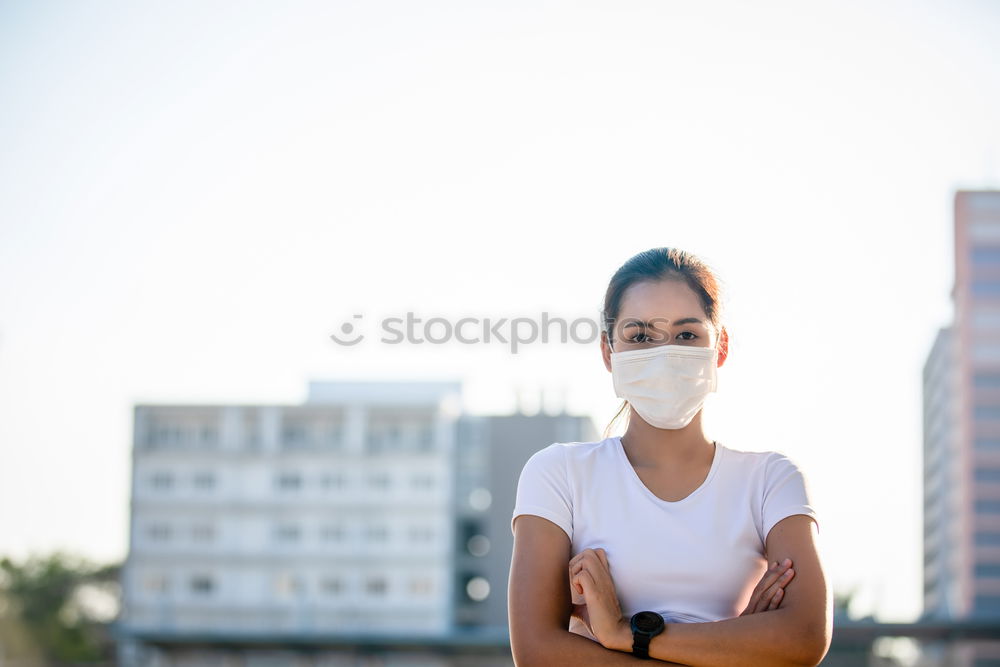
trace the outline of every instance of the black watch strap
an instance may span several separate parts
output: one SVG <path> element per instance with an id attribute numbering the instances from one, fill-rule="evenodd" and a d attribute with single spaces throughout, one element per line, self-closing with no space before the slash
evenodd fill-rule
<path id="1" fill-rule="evenodd" d="M 645 659 L 649 658 L 648 650 L 651 639 L 649 635 L 633 632 L 633 640 L 632 653 L 635 657 Z"/>

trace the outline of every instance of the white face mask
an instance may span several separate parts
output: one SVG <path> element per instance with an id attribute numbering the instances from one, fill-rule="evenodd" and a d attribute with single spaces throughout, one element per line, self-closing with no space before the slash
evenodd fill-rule
<path id="1" fill-rule="evenodd" d="M 617 396 L 627 400 L 634 410 L 647 422 L 655 427 L 665 429 L 679 429 L 687 426 L 701 408 L 708 394 L 717 390 L 717 349 L 713 348 L 668 344 L 610 354 L 614 389 Z"/>

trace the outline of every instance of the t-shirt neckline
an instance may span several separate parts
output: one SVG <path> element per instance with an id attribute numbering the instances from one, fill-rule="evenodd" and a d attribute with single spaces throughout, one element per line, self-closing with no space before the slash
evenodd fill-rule
<path id="1" fill-rule="evenodd" d="M 711 466 L 709 471 L 702 483 L 693 491 L 685 497 L 676 501 L 668 501 L 659 497 L 650 490 L 638 475 L 625 453 L 621 440 L 623 436 L 615 436 L 614 440 L 620 461 L 627 469 L 633 480 L 652 501 L 664 507 L 675 507 L 682 506 L 701 493 L 709 484 L 715 475 L 720 463 L 725 447 L 714 440 L 715 449 Z"/>

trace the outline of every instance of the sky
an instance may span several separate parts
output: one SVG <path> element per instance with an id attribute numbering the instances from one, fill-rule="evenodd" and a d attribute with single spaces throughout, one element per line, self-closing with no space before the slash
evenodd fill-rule
<path id="1" fill-rule="evenodd" d="M 593 418 L 600 432 L 619 406 L 596 343 L 466 344 L 383 344 L 373 335 L 349 348 L 329 339 L 349 321 L 372 335 L 383 317 L 596 317 L 610 276 L 631 256 L 650 247 L 677 246 L 705 259 L 723 280 L 730 354 L 703 414 L 707 434 L 734 449 L 783 452 L 802 466 L 817 509 L 824 566 L 836 590 L 857 592 L 852 612 L 891 621 L 913 620 L 921 611 L 921 368 L 935 335 L 952 318 L 954 192 L 1000 185 L 1000 6 L 988 1 L 917 2 L 389 2 L 7 2 L 0 7 L 0 540 L 0 553 L 17 557 L 63 547 L 99 560 L 123 559 L 127 551 L 132 406 L 136 403 L 297 403 L 312 379 L 458 379 L 464 383 L 463 408 L 478 413 L 567 409 Z"/>

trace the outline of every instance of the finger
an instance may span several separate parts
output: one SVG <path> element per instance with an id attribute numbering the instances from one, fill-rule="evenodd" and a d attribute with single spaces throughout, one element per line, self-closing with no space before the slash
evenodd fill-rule
<path id="1" fill-rule="evenodd" d="M 784 565 L 780 563 L 776 563 L 771 565 L 771 566 L 762 579 L 762 583 L 764 583 L 763 588 L 767 588 L 783 574 L 792 565 Z"/>
<path id="2" fill-rule="evenodd" d="M 577 576 L 577 581 L 580 585 L 582 594 L 586 597 L 593 592 L 596 586 L 596 583 L 590 572 L 585 569 Z"/>
<path id="3" fill-rule="evenodd" d="M 582 595 L 584 592 L 580 580 L 580 575 L 578 574 L 571 577 L 571 587 L 578 593 Z"/>
<path id="4" fill-rule="evenodd" d="M 608 563 L 606 551 L 602 548 L 596 550 L 599 558 L 604 567 L 610 571 L 609 563 Z"/>
<path id="5" fill-rule="evenodd" d="M 598 582 L 602 582 L 605 580 L 605 576 L 601 570 L 602 566 L 589 562 L 585 562 L 577 576 L 578 580 L 583 580 L 585 579 L 590 582 L 592 591 L 596 590 Z"/>
<path id="6" fill-rule="evenodd" d="M 781 574 L 788 569 L 789 565 L 782 565 L 782 562 L 774 561 L 770 566 L 754 590 L 747 606 L 749 613 L 753 613 L 766 610 L 775 591 L 774 584 L 781 584 Z"/>
<path id="7" fill-rule="evenodd" d="M 768 605 L 768 609 L 771 610 L 775 609 L 779 606 L 780 602 L 783 598 L 784 590 L 779 588 L 774 595 L 771 600 L 770 604 Z"/>
<path id="8" fill-rule="evenodd" d="M 759 610 L 758 606 L 766 591 L 772 583 L 771 579 L 778 570 L 776 563 L 771 563 L 769 569 L 766 570 L 762 578 L 757 584 L 752 592 L 751 597 L 743 613 L 752 613 Z"/>
<path id="9" fill-rule="evenodd" d="M 790 582 L 794 575 L 794 570 L 788 568 L 782 575 L 768 590 L 763 596 L 764 604 L 760 605 L 762 610 L 774 607 L 768 607 L 776 595 L 780 590 L 782 597 L 784 594 L 784 587 Z"/>
<path id="10" fill-rule="evenodd" d="M 790 566 L 774 565 L 765 573 L 758 585 L 758 589 L 761 593 L 761 597 L 766 599 L 768 590 L 772 588 L 775 583 L 780 582 L 783 573 L 787 571 Z"/>
<path id="11" fill-rule="evenodd" d="M 761 597 L 755 610 L 756 612 L 760 612 L 775 608 L 783 595 L 783 590 L 780 586 L 776 587 L 772 586 Z"/>
<path id="12" fill-rule="evenodd" d="M 610 572 L 606 560 L 602 558 L 598 550 L 591 550 L 589 557 L 584 561 L 594 576 L 599 576 L 603 573 L 604 576 L 610 576 Z"/>
<path id="13" fill-rule="evenodd" d="M 569 584 L 571 592 L 574 596 L 579 592 L 575 583 L 575 578 L 573 573 L 569 571 L 568 576 Z"/>

